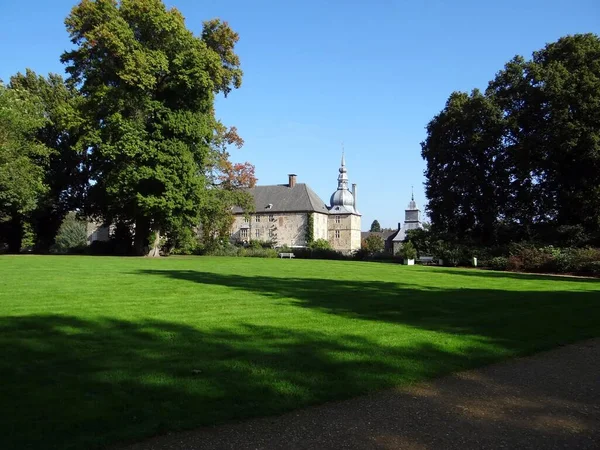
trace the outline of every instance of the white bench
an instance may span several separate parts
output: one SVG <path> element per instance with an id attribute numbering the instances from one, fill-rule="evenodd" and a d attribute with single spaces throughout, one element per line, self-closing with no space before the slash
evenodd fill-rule
<path id="1" fill-rule="evenodd" d="M 279 253 L 279 257 L 282 258 L 295 258 L 295 257 L 294 253 Z"/>

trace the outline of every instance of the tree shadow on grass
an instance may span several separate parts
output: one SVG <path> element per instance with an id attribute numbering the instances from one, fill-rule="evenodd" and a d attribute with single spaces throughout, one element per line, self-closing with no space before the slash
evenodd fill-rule
<path id="1" fill-rule="evenodd" d="M 185 270 L 143 271 L 139 273 L 203 284 L 219 285 L 272 297 L 276 309 L 278 302 L 358 320 L 404 325 L 440 333 L 440 339 L 460 334 L 460 346 L 443 345 L 430 335 L 402 341 L 402 329 L 387 342 L 338 330 L 318 332 L 246 323 L 229 323 L 220 328 L 203 330 L 188 325 L 160 320 L 127 321 L 111 318 L 88 320 L 66 315 L 34 315 L 0 318 L 0 370 L 2 374 L 0 402 L 6 415 L 0 423 L 1 448 L 14 449 L 94 449 L 122 440 L 130 440 L 171 431 L 278 413 L 329 400 L 342 399 L 495 361 L 509 355 L 525 353 L 600 334 L 598 291 L 560 292 L 520 292 L 460 289 L 425 290 L 409 285 L 388 282 L 234 276 Z"/>
<path id="2" fill-rule="evenodd" d="M 437 267 L 433 267 L 434 273 L 442 273 L 452 275 L 485 278 L 492 279 L 515 280 L 551 281 L 558 282 L 566 282 L 589 283 L 600 285 L 600 278 L 580 276 L 573 276 L 557 274 L 555 275 L 528 273 L 507 272 L 493 271 L 487 269 L 473 268 L 462 268 L 452 269 Z"/>
<path id="3" fill-rule="evenodd" d="M 241 324 L 235 328 L 204 331 L 185 325 L 170 322 L 149 320 L 135 323 L 116 319 L 84 320 L 71 316 L 49 315 L 0 318 L 0 341 L 2 381 L 0 388 L 0 400 L 5 416 L 0 423 L 2 449 L 94 449 L 119 441 L 137 439 L 170 431 L 252 417 L 276 414 L 312 404 L 348 397 L 469 366 L 472 362 L 493 360 L 494 355 L 476 345 L 466 345 L 452 353 L 428 342 L 416 343 L 409 348 L 378 344 L 368 339 L 339 333 L 335 338 L 323 333 L 305 332 L 276 327 Z"/>
<path id="4" fill-rule="evenodd" d="M 140 273 L 211 285 L 218 285 L 267 296 L 302 307 L 351 318 L 407 325 L 427 330 L 484 337 L 506 348 L 524 352 L 548 348 L 563 343 L 595 336 L 600 332 L 600 290 L 570 291 L 513 291 L 493 289 L 425 288 L 405 283 L 382 281 L 365 281 L 232 275 L 190 270 L 142 270 Z"/>

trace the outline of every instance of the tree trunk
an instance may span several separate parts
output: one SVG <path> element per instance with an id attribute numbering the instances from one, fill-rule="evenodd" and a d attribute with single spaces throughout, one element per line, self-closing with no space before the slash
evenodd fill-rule
<path id="1" fill-rule="evenodd" d="M 159 257 L 160 255 L 160 230 L 156 230 L 152 233 L 154 238 L 152 242 L 148 253 L 147 256 L 152 257 Z"/>
<path id="2" fill-rule="evenodd" d="M 44 254 L 49 253 L 55 242 L 55 240 L 61 225 L 67 213 L 62 211 L 59 212 L 46 209 L 45 210 L 39 211 L 34 218 L 33 225 L 35 234 L 34 253 L 39 253 Z"/>
<path id="3" fill-rule="evenodd" d="M 145 256 L 148 252 L 147 248 L 148 246 L 147 237 L 149 233 L 149 226 L 148 221 L 144 218 L 137 218 L 135 224 L 134 247 L 134 254 L 138 256 Z"/>
<path id="4" fill-rule="evenodd" d="M 8 224 L 7 229 L 7 235 L 8 253 L 20 253 L 22 245 L 22 241 L 24 232 L 24 229 L 21 215 L 17 213 L 14 213 Z"/>

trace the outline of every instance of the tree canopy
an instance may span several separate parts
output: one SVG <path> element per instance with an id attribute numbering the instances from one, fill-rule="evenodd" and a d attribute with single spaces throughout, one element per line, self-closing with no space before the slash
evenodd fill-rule
<path id="1" fill-rule="evenodd" d="M 36 97 L 21 89 L 11 89 L 0 83 L 0 235 L 12 253 L 20 250 L 24 231 L 23 225 L 26 215 L 37 207 L 39 197 L 47 192 L 48 187 L 44 182 L 44 171 L 48 161 L 49 149 L 36 139 L 36 132 L 46 121 L 41 104 Z"/>
<path id="2" fill-rule="evenodd" d="M 380 223 L 375 219 L 372 223 L 370 228 L 370 232 L 380 232 L 382 231 Z"/>
<path id="3" fill-rule="evenodd" d="M 485 93 L 475 90 L 471 93 L 457 92 L 451 94 L 444 109 L 428 123 L 426 140 L 422 144 L 422 155 L 426 162 L 426 192 L 433 231 L 444 235 L 446 239 L 480 245 L 495 245 L 514 240 L 540 240 L 555 243 L 561 230 L 574 230 L 586 234 L 588 243 L 600 238 L 600 38 L 592 33 L 564 37 L 534 53 L 531 61 L 518 56 L 509 61 L 490 83 Z"/>
<path id="4" fill-rule="evenodd" d="M 167 234 L 199 224 L 202 209 L 212 201 L 208 173 L 223 155 L 215 155 L 214 140 L 220 125 L 214 114 L 214 98 L 218 93 L 226 94 L 241 85 L 242 72 L 234 48 L 239 36 L 225 23 L 218 20 L 205 22 L 201 36 L 196 36 L 186 28 L 183 16 L 177 9 L 167 9 L 161 0 L 84 0 L 72 10 L 65 23 L 75 48 L 63 54 L 61 60 L 66 63 L 71 82 L 78 85 L 83 96 L 82 115 L 86 125 L 85 143 L 88 149 L 87 158 L 91 183 L 87 194 L 86 213 L 108 222 L 126 223 L 135 227 L 135 249 L 140 255 L 148 244 L 157 251 L 160 234 Z"/>

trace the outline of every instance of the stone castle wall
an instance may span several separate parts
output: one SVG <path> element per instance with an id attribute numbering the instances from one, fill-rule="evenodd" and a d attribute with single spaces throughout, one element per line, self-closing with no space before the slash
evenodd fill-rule
<path id="1" fill-rule="evenodd" d="M 248 223 L 243 215 L 235 215 L 231 234 L 232 240 L 249 242 L 250 240 L 254 240 L 266 242 L 270 241 L 279 246 L 304 246 L 306 242 L 307 213 L 278 213 L 274 214 L 251 214 Z"/>
<path id="2" fill-rule="evenodd" d="M 328 236 L 328 240 L 331 244 L 333 249 L 339 251 L 346 253 L 349 253 L 359 249 L 361 244 L 361 232 L 360 228 L 361 224 L 361 217 L 353 214 L 345 215 L 337 215 L 333 214 L 329 216 Z"/>

